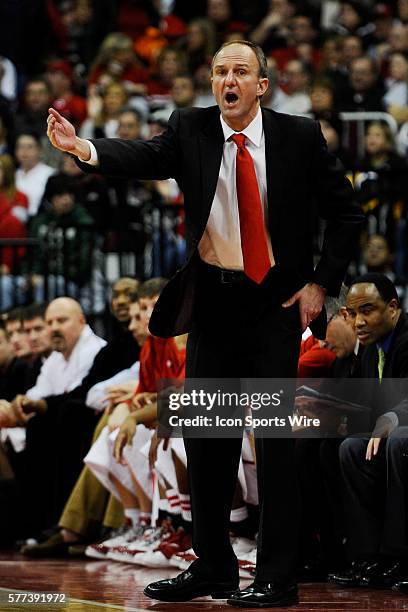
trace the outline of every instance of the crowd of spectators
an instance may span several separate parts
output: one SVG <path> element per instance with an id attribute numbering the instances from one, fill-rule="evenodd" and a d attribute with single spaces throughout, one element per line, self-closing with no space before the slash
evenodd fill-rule
<path id="1" fill-rule="evenodd" d="M 408 4 L 406 0 L 372 1 L 265 0 L 255 3 L 236 0 L 201 0 L 191 5 L 183 0 L 55 0 L 51 2 L 36 0 L 16 15 L 7 3 L 0 8 L 0 239 L 40 238 L 45 244 L 34 270 L 30 249 L 3 247 L 1 251 L 1 310 L 46 295 L 49 299 L 64 292 L 79 298 L 87 313 L 101 310 L 101 298 L 89 298 L 92 292 L 101 294 L 103 278 L 89 278 L 90 263 L 81 250 L 72 272 L 75 239 L 68 240 L 66 265 L 56 251 L 63 251 L 68 228 L 75 226 L 79 243 L 83 228 L 93 246 L 92 252 L 133 252 L 137 276 L 171 275 L 184 258 L 182 195 L 175 181 L 125 182 L 82 174 L 71 158 L 52 148 L 46 136 L 47 108 L 52 105 L 73 123 L 82 137 L 150 138 L 164 130 L 172 110 L 189 106 L 208 106 L 214 104 L 209 78 L 212 54 L 223 41 L 246 38 L 260 44 L 267 55 L 270 86 L 261 104 L 279 112 L 308 115 L 320 121 L 329 149 L 342 160 L 368 218 L 359 253 L 355 254 L 351 275 L 364 270 L 367 242 L 373 234 L 386 238 L 389 254 L 386 272 L 396 281 L 401 297 L 407 292 L 407 245 L 408 53 Z M 344 113 L 379 113 L 358 124 L 344 117 Z M 44 293 L 44 275 L 51 275 L 52 287 Z"/>

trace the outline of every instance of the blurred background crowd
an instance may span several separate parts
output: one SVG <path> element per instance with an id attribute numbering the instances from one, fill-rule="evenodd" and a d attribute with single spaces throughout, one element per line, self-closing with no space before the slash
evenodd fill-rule
<path id="1" fill-rule="evenodd" d="M 270 87 L 261 104 L 279 112 L 310 116 L 320 121 L 329 149 L 342 160 L 368 219 L 359 252 L 355 253 L 349 276 L 369 270 L 386 273 L 396 284 L 403 300 L 407 283 L 407 254 L 408 48 L 408 0 L 390 0 L 386 2 L 318 0 L 196 0 L 19 0 L 0 3 L 0 310 L 65 294 L 79 299 L 87 315 L 99 316 L 106 310 L 105 286 L 125 273 L 144 279 L 159 275 L 169 276 L 180 266 L 184 256 L 183 198 L 175 181 L 126 182 L 84 175 L 70 157 L 53 149 L 46 138 L 46 113 L 50 104 L 75 124 L 81 137 L 150 138 L 164 130 L 173 109 L 214 104 L 209 78 L 212 53 L 225 41 L 246 38 L 261 45 L 268 57 Z M 320 233 L 316 227 L 316 253 Z"/>

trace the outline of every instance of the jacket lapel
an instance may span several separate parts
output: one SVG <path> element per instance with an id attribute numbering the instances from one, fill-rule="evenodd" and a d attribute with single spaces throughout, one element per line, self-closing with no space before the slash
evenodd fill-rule
<path id="1" fill-rule="evenodd" d="M 219 111 L 217 107 L 214 111 L 214 116 L 203 130 L 199 136 L 200 159 L 201 169 L 201 191 L 202 195 L 201 208 L 201 214 L 202 228 L 201 235 L 206 225 L 215 193 L 222 159 L 224 141 L 224 137 L 219 116 Z"/>
<path id="2" fill-rule="evenodd" d="M 269 224 L 271 236 L 272 248 L 278 244 L 279 236 L 279 224 L 281 208 L 283 204 L 283 190 L 284 180 L 287 170 L 282 160 L 281 152 L 283 137 L 282 131 L 278 124 L 276 113 L 262 108 L 263 123 L 265 143 L 266 173 L 267 180 L 268 210 Z"/>

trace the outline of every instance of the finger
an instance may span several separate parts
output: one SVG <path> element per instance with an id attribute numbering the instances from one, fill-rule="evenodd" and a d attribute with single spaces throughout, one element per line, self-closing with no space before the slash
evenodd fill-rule
<path id="1" fill-rule="evenodd" d="M 374 439 L 373 448 L 373 455 L 376 456 L 378 452 L 381 439 L 382 438 L 376 438 Z"/>
<path id="2" fill-rule="evenodd" d="M 301 310 L 300 312 L 301 324 L 302 332 L 308 327 L 310 320 L 309 314 L 308 311 Z"/>
<path id="3" fill-rule="evenodd" d="M 121 461 L 124 444 L 125 440 L 125 436 L 123 434 L 119 434 L 116 440 L 114 450 L 114 457 L 118 463 Z"/>
<path id="4" fill-rule="evenodd" d="M 299 298 L 299 297 L 298 293 L 295 293 L 291 298 L 282 304 L 283 307 L 289 307 L 293 305 Z"/>
<path id="5" fill-rule="evenodd" d="M 366 453 L 366 460 L 369 461 L 371 460 L 372 454 L 372 439 L 370 439 L 370 441 L 368 443 Z"/>
<path id="6" fill-rule="evenodd" d="M 51 107 L 48 109 L 49 115 L 50 115 L 55 119 L 63 123 L 66 122 L 66 119 L 55 109 Z"/>

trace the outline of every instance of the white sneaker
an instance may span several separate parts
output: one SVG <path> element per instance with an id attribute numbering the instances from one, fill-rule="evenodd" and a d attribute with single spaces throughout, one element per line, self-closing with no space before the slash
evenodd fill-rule
<path id="1" fill-rule="evenodd" d="M 244 555 L 248 553 L 256 547 L 256 542 L 247 538 L 241 537 L 231 537 L 230 539 L 232 547 L 235 553 L 238 558 L 242 555 Z"/>
<path id="2" fill-rule="evenodd" d="M 170 566 L 178 568 L 182 570 L 188 569 L 188 568 L 197 558 L 192 548 L 184 552 L 180 552 L 173 555 L 169 560 Z"/>
<path id="3" fill-rule="evenodd" d="M 85 551 L 86 556 L 97 559 L 106 559 L 109 552 L 113 547 L 123 544 L 135 538 L 136 534 L 140 534 L 141 530 L 144 526 L 139 525 L 134 528 L 131 526 L 126 525 L 114 531 L 111 535 L 110 538 L 100 543 L 93 544 L 88 546 Z"/>
<path id="4" fill-rule="evenodd" d="M 154 550 L 150 550 L 146 552 L 138 553 L 137 556 L 136 561 L 138 565 L 154 568 L 164 568 L 171 567 L 170 561 L 171 557 L 178 553 L 187 551 L 191 546 L 191 535 L 185 532 L 184 528 L 180 528 L 176 531 L 172 530 L 164 534 L 160 541 Z"/>
<path id="5" fill-rule="evenodd" d="M 141 553 L 153 550 L 157 547 L 165 532 L 166 532 L 170 529 L 166 526 L 156 527 L 150 527 L 150 526 L 145 529 L 143 533 L 137 537 L 122 544 L 120 544 L 109 550 L 107 555 L 109 559 L 121 562 L 137 564 L 136 556 Z"/>

